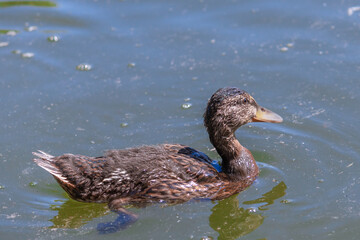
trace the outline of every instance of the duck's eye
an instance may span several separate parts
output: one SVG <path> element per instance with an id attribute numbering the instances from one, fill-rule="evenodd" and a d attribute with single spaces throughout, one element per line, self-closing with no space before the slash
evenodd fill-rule
<path id="1" fill-rule="evenodd" d="M 245 104 L 249 101 L 248 100 L 247 98 L 244 98 L 242 102 Z"/>

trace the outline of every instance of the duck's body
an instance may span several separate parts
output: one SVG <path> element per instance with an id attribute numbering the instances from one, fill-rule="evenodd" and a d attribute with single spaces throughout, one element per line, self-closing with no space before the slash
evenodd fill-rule
<path id="1" fill-rule="evenodd" d="M 282 122 L 281 117 L 274 113 L 257 105 L 254 99 L 246 92 L 236 88 L 224 88 L 218 90 L 209 100 L 204 117 L 204 122 L 209 134 L 210 140 L 222 158 L 222 167 L 218 166 L 205 154 L 187 146 L 176 144 L 168 144 L 107 151 L 104 156 L 95 158 L 79 155 L 67 154 L 55 157 L 40 151 L 33 154 L 39 158 L 33 160 L 41 167 L 51 173 L 63 188 L 73 199 L 86 202 L 107 202 L 112 210 L 119 212 L 125 212 L 122 206 L 127 204 L 140 205 L 155 202 L 168 202 L 175 203 L 187 201 L 191 199 L 211 199 L 216 200 L 226 198 L 245 189 L 254 181 L 259 172 L 257 165 L 251 153 L 239 143 L 234 134 L 235 130 L 240 126 L 246 123 L 255 121 Z"/>
<path id="2" fill-rule="evenodd" d="M 110 202 L 114 200 L 121 201 L 122 204 L 143 204 L 154 202 L 183 202 L 194 198 L 224 199 L 248 187 L 255 179 L 258 174 L 258 168 L 249 151 L 245 152 L 254 166 L 253 171 L 250 175 L 235 179 L 223 172 L 219 172 L 214 165 L 214 161 L 201 152 L 189 147 L 177 144 L 162 144 L 164 145 L 146 146 L 121 150 L 108 150 L 103 157 L 89 157 L 80 155 L 66 154 L 58 157 L 54 157 L 44 153 L 35 153 L 39 158 L 35 160 L 38 165 L 49 171 L 68 194 L 75 200 L 86 202 Z"/>

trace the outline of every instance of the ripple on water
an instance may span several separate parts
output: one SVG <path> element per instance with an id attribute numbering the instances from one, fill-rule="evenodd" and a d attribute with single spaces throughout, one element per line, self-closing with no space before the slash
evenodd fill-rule
<path id="1" fill-rule="evenodd" d="M 23 54 L 22 52 L 21 57 L 25 59 L 34 57 L 34 53 L 28 52 L 24 53 Z"/>
<path id="2" fill-rule="evenodd" d="M 278 180 L 280 179 L 284 179 L 286 175 L 285 174 L 283 171 L 276 167 L 270 164 L 262 162 L 257 162 L 257 163 L 259 167 L 261 172 L 261 176 L 264 178 L 266 178 L 270 176 L 274 179 Z"/>
<path id="3" fill-rule="evenodd" d="M 13 30 L 0 29 L 0 34 L 5 34 L 11 36 L 15 36 L 18 32 L 19 31 Z"/>
<path id="4" fill-rule="evenodd" d="M 123 128 L 127 127 L 128 125 L 128 123 L 126 122 L 122 123 L 119 125 Z"/>
<path id="5" fill-rule="evenodd" d="M 45 7 L 55 7 L 57 6 L 55 2 L 49 1 L 3 1 L 5 2 L 0 2 L 0 8 L 12 7 L 19 6 L 28 6 Z"/>
<path id="6" fill-rule="evenodd" d="M 81 71 L 89 71 L 93 68 L 92 67 L 91 65 L 86 63 L 83 63 L 76 66 L 77 71 L 78 70 Z"/>
<path id="7" fill-rule="evenodd" d="M 192 107 L 192 104 L 190 103 L 186 103 L 182 104 L 181 108 L 182 106 L 182 109 L 188 109 Z"/>
<path id="8" fill-rule="evenodd" d="M 14 54 L 21 54 L 21 50 L 16 49 L 17 50 L 10 51 Z"/>
<path id="9" fill-rule="evenodd" d="M 35 31 L 39 28 L 36 26 L 28 26 L 24 28 L 24 30 L 30 32 Z"/>
<path id="10" fill-rule="evenodd" d="M 9 45 L 9 42 L 0 42 L 0 47 L 5 47 Z"/>
<path id="11" fill-rule="evenodd" d="M 60 40 L 59 36 L 55 35 L 51 36 L 50 36 L 46 39 L 50 42 L 58 42 Z"/>
<path id="12" fill-rule="evenodd" d="M 132 62 L 130 63 L 128 63 L 127 67 L 130 68 L 134 68 L 136 65 L 136 63 Z"/>

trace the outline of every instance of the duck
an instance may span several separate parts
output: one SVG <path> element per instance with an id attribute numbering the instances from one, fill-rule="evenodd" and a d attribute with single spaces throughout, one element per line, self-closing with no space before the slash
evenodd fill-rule
<path id="1" fill-rule="evenodd" d="M 204 153 L 182 144 L 170 144 L 148 145 L 117 150 L 107 150 L 102 156 L 92 157 L 75 154 L 66 154 L 59 156 L 54 156 L 42 151 L 33 152 L 35 164 L 49 172 L 72 199 L 83 202 L 107 203 L 110 210 L 119 214 L 121 219 L 116 228 L 123 228 L 136 221 L 137 215 L 127 210 L 127 206 L 137 206 L 142 207 L 154 203 L 178 204 L 194 199 L 222 200 L 243 191 L 253 183 L 259 174 L 259 169 L 254 158 L 249 150 L 240 144 L 235 135 L 235 131 L 242 125 L 253 122 L 262 122 L 279 123 L 284 120 L 276 113 L 258 105 L 254 98 L 244 90 L 234 87 L 225 87 L 217 90 L 208 101 L 203 117 L 205 127 L 208 133 L 210 141 L 221 158 L 221 164 L 209 157 Z"/>

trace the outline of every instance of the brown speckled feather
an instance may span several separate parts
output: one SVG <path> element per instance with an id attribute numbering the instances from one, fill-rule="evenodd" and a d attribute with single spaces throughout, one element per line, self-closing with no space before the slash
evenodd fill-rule
<path id="1" fill-rule="evenodd" d="M 126 215 L 131 215 L 122 206 L 126 204 L 143 205 L 154 202 L 178 203 L 190 200 L 203 198 L 216 200 L 226 198 L 245 189 L 254 181 L 259 172 L 257 165 L 251 153 L 239 143 L 234 134 L 237 128 L 249 122 L 256 121 L 281 122 L 281 117 L 274 113 L 259 106 L 249 94 L 237 88 L 223 88 L 214 93 L 208 103 L 204 117 L 204 124 L 209 134 L 210 140 L 223 160 L 221 167 L 203 153 L 187 146 L 176 144 L 167 144 L 108 151 L 101 157 L 89 157 L 80 155 L 68 154 L 56 157 L 40 151 L 33 154 L 37 157 L 33 160 L 41 167 L 51 173 L 68 194 L 76 200 L 88 202 L 107 202 L 110 208 Z"/>
<path id="2" fill-rule="evenodd" d="M 140 201 L 149 202 L 157 201 L 176 202 L 181 202 L 196 198 L 220 199 L 231 195 L 248 186 L 251 183 L 241 184 L 231 184 L 226 174 L 220 173 L 211 165 L 212 160 L 204 154 L 186 146 L 175 144 L 163 144 L 165 145 L 146 146 L 121 150 L 109 150 L 104 156 L 95 158 L 78 155 L 68 154 L 53 158 L 48 162 L 52 168 L 58 169 L 58 173 L 54 177 L 72 198 L 80 201 L 93 202 L 108 202 L 113 199 L 123 198 L 127 199 L 127 204 L 132 202 L 136 203 Z"/>

